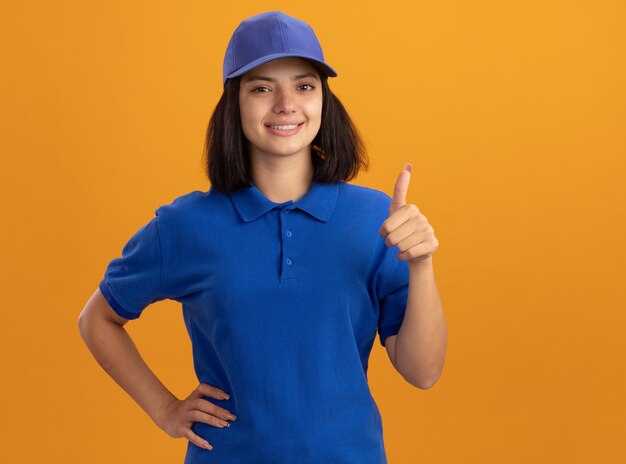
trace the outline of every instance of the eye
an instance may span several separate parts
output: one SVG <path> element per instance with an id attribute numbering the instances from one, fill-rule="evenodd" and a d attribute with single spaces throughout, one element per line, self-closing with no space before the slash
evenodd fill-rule
<path id="1" fill-rule="evenodd" d="M 262 86 L 261 87 L 257 87 L 251 90 L 252 93 L 267 93 L 264 91 L 268 91 L 270 90 L 266 87 Z"/>
<path id="2" fill-rule="evenodd" d="M 304 87 L 308 87 L 308 89 L 303 89 L 309 91 L 314 89 L 314 87 L 310 84 L 306 83 L 308 84 L 303 84 L 298 87 L 302 87 L 300 88 Z"/>

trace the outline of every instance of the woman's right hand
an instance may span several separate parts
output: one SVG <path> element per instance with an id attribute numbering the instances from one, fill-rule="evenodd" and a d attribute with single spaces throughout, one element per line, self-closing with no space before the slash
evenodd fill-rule
<path id="1" fill-rule="evenodd" d="M 184 437 L 197 446 L 212 450 L 213 446 L 192 431 L 193 422 L 201 422 L 221 428 L 230 426 L 229 420 L 236 420 L 236 416 L 232 414 L 227 410 L 218 406 L 211 402 L 203 399 L 203 396 L 224 400 L 230 398 L 227 394 L 218 388 L 210 385 L 201 383 L 185 400 L 176 399 L 167 405 L 159 425 L 170 436 L 176 438 Z"/>

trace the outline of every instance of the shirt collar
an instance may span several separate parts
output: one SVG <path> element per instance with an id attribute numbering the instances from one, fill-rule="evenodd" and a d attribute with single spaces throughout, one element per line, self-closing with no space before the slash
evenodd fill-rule
<path id="1" fill-rule="evenodd" d="M 283 203 L 276 203 L 268 199 L 256 186 L 249 182 L 247 186 L 230 193 L 230 197 L 235 207 L 243 220 L 247 222 L 258 218 L 274 208 L 293 204 L 293 208 L 298 208 L 306 212 L 321 221 L 327 222 L 331 215 L 334 209 L 338 195 L 339 183 L 320 183 L 313 181 L 308 191 L 296 202 L 289 200 Z"/>

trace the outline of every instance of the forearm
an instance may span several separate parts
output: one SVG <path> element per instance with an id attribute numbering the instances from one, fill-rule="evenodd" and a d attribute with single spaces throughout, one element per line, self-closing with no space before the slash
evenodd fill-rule
<path id="1" fill-rule="evenodd" d="M 100 318 L 93 317 L 79 323 L 81 335 L 92 354 L 98 363 L 115 382 L 134 399 L 137 404 L 149 415 L 156 424 L 160 426 L 160 415 L 168 404 L 176 398 L 161 382 L 150 369 L 142 358 L 133 341 L 123 326 Z"/>
<path id="2" fill-rule="evenodd" d="M 396 339 L 395 348 L 395 360 L 397 368 L 404 378 L 412 384 L 422 388 L 428 388 L 436 382 L 442 371 L 445 359 L 447 344 L 447 330 L 443 308 L 436 284 L 432 262 L 432 258 L 422 263 L 415 263 L 409 262 L 409 279 L 408 302 L 403 322 Z"/>

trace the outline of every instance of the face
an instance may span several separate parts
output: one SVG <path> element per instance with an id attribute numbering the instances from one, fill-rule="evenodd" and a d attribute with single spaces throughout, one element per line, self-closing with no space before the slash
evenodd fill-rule
<path id="1" fill-rule="evenodd" d="M 294 57 L 289 57 L 271 61 L 248 72 L 241 77 L 239 100 L 242 128 L 245 136 L 249 143 L 251 157 L 263 156 L 279 157 L 292 156 L 310 156 L 310 145 L 320 129 L 323 97 L 321 83 L 318 71 L 306 60 Z"/>

